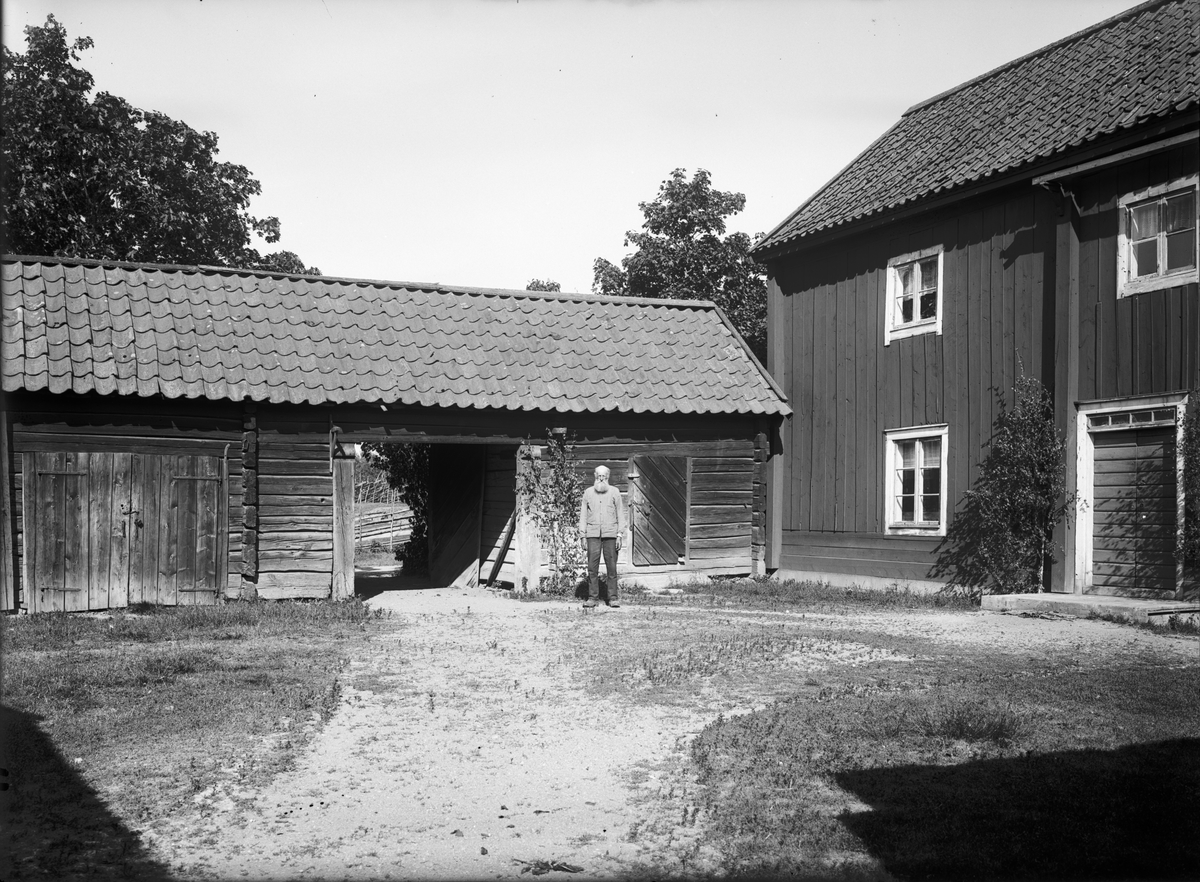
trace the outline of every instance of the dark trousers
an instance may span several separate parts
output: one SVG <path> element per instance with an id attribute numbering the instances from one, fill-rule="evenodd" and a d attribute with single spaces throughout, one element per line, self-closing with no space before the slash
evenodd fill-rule
<path id="1" fill-rule="evenodd" d="M 587 537 L 588 587 L 588 600 L 599 599 L 599 565 L 602 552 L 605 563 L 607 585 L 607 598 L 609 602 L 618 601 L 617 550 L 615 537 Z"/>

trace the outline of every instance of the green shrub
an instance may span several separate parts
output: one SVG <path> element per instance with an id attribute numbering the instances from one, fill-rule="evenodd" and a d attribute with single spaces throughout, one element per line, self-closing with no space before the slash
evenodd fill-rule
<path id="1" fill-rule="evenodd" d="M 973 593 L 1013 593 L 1041 591 L 1046 564 L 1054 561 L 1053 531 L 1066 515 L 1074 497 L 1065 493 L 1065 444 L 1054 422 L 1053 403 L 1045 387 L 1033 377 L 1023 376 L 1015 383 L 1012 407 L 1001 398 L 988 453 L 980 466 L 980 473 L 973 488 L 966 492 L 964 508 L 954 514 L 939 548 L 933 575 L 950 575 L 950 584 Z"/>

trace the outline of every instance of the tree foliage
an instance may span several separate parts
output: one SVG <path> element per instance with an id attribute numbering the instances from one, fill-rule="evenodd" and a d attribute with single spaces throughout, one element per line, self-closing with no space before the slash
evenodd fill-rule
<path id="1" fill-rule="evenodd" d="M 368 443 L 362 445 L 364 455 L 387 475 L 389 485 L 399 493 L 401 499 L 411 510 L 410 539 L 396 551 L 396 556 L 403 564 L 404 572 L 421 574 L 428 572 L 429 536 L 429 445 L 416 443 L 408 444 Z"/>
<path id="2" fill-rule="evenodd" d="M 548 279 L 544 280 L 535 278 L 529 280 L 526 286 L 526 290 L 530 291 L 557 292 L 561 292 L 561 286 L 558 282 Z"/>
<path id="3" fill-rule="evenodd" d="M 624 246 L 637 249 L 623 258 L 619 267 L 601 256 L 594 261 L 593 291 L 600 294 L 688 300 L 711 300 L 720 306 L 760 359 L 766 359 L 766 297 L 765 268 L 750 256 L 752 237 L 740 232 L 726 234 L 726 219 L 744 209 L 745 195 L 712 189 L 709 171 L 698 169 L 689 181 L 684 169 L 676 168 L 661 185 L 655 201 L 638 203 L 645 219 L 641 231 L 627 231 Z"/>
<path id="4" fill-rule="evenodd" d="M 576 466 L 574 434 L 548 429 L 548 442 L 540 448 L 527 441 L 519 447 L 518 456 L 524 467 L 517 470 L 518 498 L 524 516 L 531 518 L 537 528 L 539 538 L 549 560 L 550 578 L 540 586 L 545 593 L 570 596 L 574 594 L 579 575 L 585 564 L 578 527 L 578 521 L 583 489 Z"/>
<path id="5" fill-rule="evenodd" d="M 3 218 L 8 252 L 14 253 L 184 264 L 203 264 L 274 271 L 320 273 L 286 250 L 263 256 L 249 244 L 255 233 L 271 244 L 280 240 L 279 219 L 253 217 L 248 210 L 250 198 L 261 193 L 260 184 L 244 166 L 218 161 L 217 134 L 198 131 L 159 112 L 142 110 L 105 91 L 92 96 L 94 77 L 75 63 L 94 42 L 87 36 L 69 42 L 65 28 L 51 15 L 42 27 L 25 27 L 27 51 L 22 54 L 3 47 Z"/>
<path id="6" fill-rule="evenodd" d="M 967 491 L 964 508 L 952 517 L 933 572 L 951 575 L 951 584 L 968 589 L 972 594 L 1035 592 L 1041 590 L 1045 565 L 1053 561 L 1053 533 L 1073 503 L 1073 495 L 1066 495 L 1065 444 L 1055 425 L 1051 397 L 1043 385 L 1033 377 L 1023 376 L 1016 381 L 1012 407 L 1001 397 L 999 411 L 976 484 Z"/>

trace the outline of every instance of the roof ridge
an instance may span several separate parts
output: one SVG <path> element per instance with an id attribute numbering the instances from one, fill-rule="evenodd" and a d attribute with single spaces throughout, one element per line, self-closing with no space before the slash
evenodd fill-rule
<path id="1" fill-rule="evenodd" d="M 126 269 L 188 272 L 199 274 L 234 274 L 261 278 L 288 279 L 345 284 L 365 285 L 402 290 L 435 291 L 445 293 L 496 295 L 530 299 L 665 306 L 711 310 L 716 308 L 715 302 L 708 300 L 693 300 L 606 295 L 591 293 L 552 292 L 505 288 L 456 285 L 437 282 L 418 282 L 279 272 L 275 271 L 205 265 L 173 264 L 55 256 L 2 254 L 0 261 L 7 263 L 39 263 L 78 266 L 114 267 Z"/>
<path id="2" fill-rule="evenodd" d="M 1134 17 L 1151 8 L 1176 2 L 1181 0 L 1147 0 L 1108 18 L 1007 62 L 911 106 L 901 114 L 901 120 L 916 111 L 938 102 L 971 86 L 996 76 L 1005 71 L 1023 64 L 1036 57 L 1042 56 L 1068 43 L 1080 40 L 1093 33 L 1111 26 L 1121 20 Z"/>

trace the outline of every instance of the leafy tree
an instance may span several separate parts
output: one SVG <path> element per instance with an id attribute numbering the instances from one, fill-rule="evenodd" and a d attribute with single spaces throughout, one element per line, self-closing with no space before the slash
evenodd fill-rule
<path id="1" fill-rule="evenodd" d="M 92 96 L 94 77 L 74 63 L 94 42 L 86 36 L 69 43 L 65 29 L 51 14 L 42 27 L 25 27 L 27 51 L 22 54 L 3 47 L 3 128 L 0 136 L 3 158 L 3 221 L 8 252 L 308 272 L 296 254 L 281 251 L 264 257 L 250 246 L 252 233 L 273 244 L 281 238 L 278 218 L 254 218 L 248 211 L 249 200 L 262 189 L 244 166 L 217 161 L 217 135 L 198 131 L 159 112 L 141 110 L 105 91 Z"/>
<path id="2" fill-rule="evenodd" d="M 549 279 L 545 280 L 535 278 L 529 280 L 526 286 L 526 290 L 531 291 L 557 292 L 561 292 L 561 285 L 557 282 Z"/>
<path id="3" fill-rule="evenodd" d="M 766 359 L 766 297 L 765 268 L 749 255 L 753 239 L 745 233 L 726 233 L 726 219 L 744 209 L 745 195 L 712 189 L 709 171 L 698 169 L 689 182 L 684 169 L 674 169 L 668 179 L 662 183 L 655 201 L 638 203 L 645 218 L 642 231 L 627 231 L 624 246 L 637 249 L 623 258 L 619 267 L 602 257 L 595 259 L 593 289 L 598 294 L 693 300 L 711 300 L 720 306 L 760 359 Z"/>
<path id="4" fill-rule="evenodd" d="M 1074 495 L 1066 495 L 1065 444 L 1055 425 L 1052 398 L 1037 379 L 1022 375 L 1014 386 L 1014 404 L 1010 407 L 1002 397 L 991 440 L 974 487 L 966 492 L 965 506 L 951 520 L 933 573 L 951 575 L 951 584 L 968 589 L 973 594 L 1041 591 L 1045 565 L 1053 560 L 1053 532 L 1072 506 Z"/>
<path id="5" fill-rule="evenodd" d="M 386 473 L 389 485 L 399 493 L 401 499 L 411 510 L 410 539 L 396 550 L 396 559 L 402 561 L 405 573 L 428 573 L 429 535 L 429 445 L 417 443 L 408 444 L 368 443 L 362 445 L 364 455 L 377 467 Z"/>

